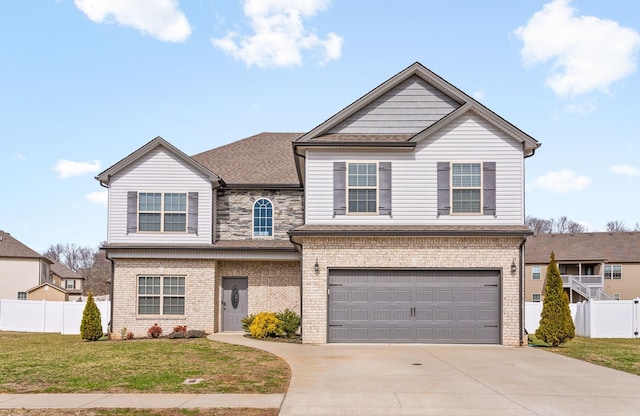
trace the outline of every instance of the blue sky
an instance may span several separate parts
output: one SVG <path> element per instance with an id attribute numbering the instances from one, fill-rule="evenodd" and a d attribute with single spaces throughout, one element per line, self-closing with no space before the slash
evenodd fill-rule
<path id="1" fill-rule="evenodd" d="M 637 68 L 640 45 L 640 3 L 626 0 L 522 0 L 385 1 L 381 0 L 31 0 L 0 3 L 0 191 L 0 227 L 39 252 L 58 242 L 97 247 L 106 237 L 106 193 L 93 177 L 158 135 L 191 155 L 261 132 L 306 132 L 417 60 L 544 144 L 526 163 L 526 214 L 549 219 L 565 215 L 595 231 L 605 230 L 607 221 L 620 220 L 632 228 L 640 219 L 640 142 L 639 138 L 640 79 Z"/>

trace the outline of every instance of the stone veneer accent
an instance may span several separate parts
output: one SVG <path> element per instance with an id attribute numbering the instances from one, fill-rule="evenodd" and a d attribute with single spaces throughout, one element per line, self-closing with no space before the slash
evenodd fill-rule
<path id="1" fill-rule="evenodd" d="M 303 288 L 302 338 L 304 343 L 327 343 L 327 286 L 328 268 L 362 267 L 371 268 L 452 268 L 458 269 L 475 268 L 502 269 L 501 295 L 502 299 L 502 345 L 519 345 L 520 338 L 519 269 L 513 276 L 510 270 L 514 257 L 519 268 L 519 247 L 523 239 L 519 237 L 304 237 L 302 242 L 303 248 L 302 270 L 303 278 Z M 317 274 L 313 268 L 317 258 L 320 270 Z"/>
<path id="2" fill-rule="evenodd" d="M 187 325 L 188 329 L 198 329 L 211 333 L 219 331 L 221 327 L 221 313 L 222 277 L 248 277 L 248 303 L 249 313 L 256 313 L 262 311 L 280 311 L 288 307 L 300 314 L 300 261 L 224 261 L 193 259 L 125 259 L 119 258 L 115 260 L 114 290 L 117 294 L 113 303 L 113 332 L 118 333 L 123 327 L 134 333 L 134 337 L 147 337 L 147 330 L 155 323 L 162 327 L 165 334 L 169 334 L 176 325 Z M 185 316 L 137 315 L 137 276 L 185 276 Z"/>
<path id="3" fill-rule="evenodd" d="M 217 240 L 240 240 L 253 238 L 253 205 L 258 199 L 263 198 L 269 199 L 273 205 L 273 218 L 274 232 L 273 237 L 254 237 L 260 239 L 288 239 L 288 231 L 303 224 L 303 192 L 299 190 L 218 190 L 217 203 Z"/>

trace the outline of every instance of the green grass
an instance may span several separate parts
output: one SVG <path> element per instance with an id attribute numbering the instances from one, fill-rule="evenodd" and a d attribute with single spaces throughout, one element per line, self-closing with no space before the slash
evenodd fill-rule
<path id="1" fill-rule="evenodd" d="M 0 393 L 87 393 L 92 392 L 115 393 L 286 393 L 291 373 L 287 363 L 272 354 L 246 347 L 215 342 L 207 339 L 172 340 L 168 339 L 146 339 L 123 341 L 105 341 L 89 342 L 81 340 L 79 336 L 6 332 L 0 332 Z M 184 385 L 184 379 L 199 378 L 204 380 L 199 384 Z"/>
<path id="2" fill-rule="evenodd" d="M 640 376 L 640 339 L 631 339 L 587 338 L 577 337 L 565 344 L 555 348 L 548 346 L 534 337 L 530 335 L 531 345 L 535 346 L 548 348 L 549 351 L 559 354 L 578 359 Z"/>

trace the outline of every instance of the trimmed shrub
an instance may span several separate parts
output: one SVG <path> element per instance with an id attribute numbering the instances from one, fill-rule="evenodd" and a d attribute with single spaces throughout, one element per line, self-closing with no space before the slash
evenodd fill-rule
<path id="1" fill-rule="evenodd" d="M 88 298 L 85 308 L 84 308 L 80 331 L 81 333 L 81 338 L 88 341 L 96 341 L 104 335 L 101 323 L 101 314 L 94 300 L 91 292 L 90 291 Z"/>
<path id="2" fill-rule="evenodd" d="M 535 334 L 536 338 L 556 347 L 571 340 L 575 335 L 575 327 L 571 315 L 568 297 L 564 291 L 563 286 L 562 279 L 556 263 L 553 251 L 550 256 L 550 261 L 547 270 L 544 292 L 543 307 L 541 314 L 540 324 Z"/>
<path id="3" fill-rule="evenodd" d="M 242 324 L 242 329 L 247 332 L 249 332 L 249 328 L 253 322 L 253 319 L 254 321 L 256 315 L 255 314 L 251 314 L 241 320 Z"/>
<path id="4" fill-rule="evenodd" d="M 283 311 L 275 314 L 276 318 L 281 321 L 280 328 L 287 338 L 294 336 L 300 325 L 300 317 L 297 313 L 292 310 L 287 308 Z"/>
<path id="5" fill-rule="evenodd" d="M 157 338 L 161 336 L 163 331 L 161 327 L 156 323 L 154 323 L 154 325 L 149 328 L 148 331 L 148 335 L 152 338 Z"/>
<path id="6" fill-rule="evenodd" d="M 269 312 L 262 312 L 257 314 L 249 327 L 249 331 L 252 336 L 259 339 L 263 339 L 269 337 L 275 337 L 283 335 L 284 333 L 281 328 L 281 321 L 276 317 L 275 313 Z"/>

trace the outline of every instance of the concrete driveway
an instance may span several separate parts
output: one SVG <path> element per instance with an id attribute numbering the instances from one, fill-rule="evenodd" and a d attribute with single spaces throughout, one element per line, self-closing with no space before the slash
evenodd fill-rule
<path id="1" fill-rule="evenodd" d="M 291 384 L 281 407 L 280 415 L 471 415 L 640 415 L 640 377 L 598 366 L 529 347 L 522 347 L 412 344 L 408 345 L 359 345 L 349 344 L 307 345 L 261 342 L 245 338 L 240 334 L 221 333 L 210 336 L 214 340 L 251 346 L 271 352 L 285 359 L 292 368 Z"/>

